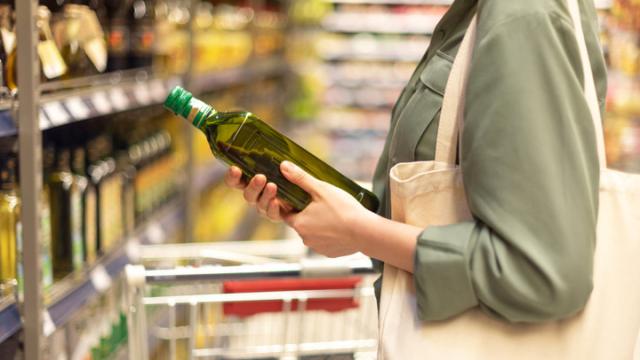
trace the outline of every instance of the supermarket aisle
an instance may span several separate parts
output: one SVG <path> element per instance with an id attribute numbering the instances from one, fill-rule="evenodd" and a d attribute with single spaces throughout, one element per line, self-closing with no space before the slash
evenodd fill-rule
<path id="1" fill-rule="evenodd" d="M 314 359 L 372 358 L 375 353 L 375 313 L 371 290 L 370 263 L 358 268 L 361 273 L 345 276 L 343 263 L 335 265 L 340 271 L 322 291 L 344 291 L 338 304 L 325 301 L 317 283 L 295 282 L 309 292 L 290 296 L 288 284 L 264 281 L 268 267 L 259 268 L 254 285 L 237 293 L 266 291 L 259 286 L 270 283 L 277 311 L 265 311 L 252 318 L 228 298 L 199 298 L 198 305 L 171 312 L 171 296 L 234 293 L 234 285 L 222 281 L 181 284 L 159 282 L 135 294 L 159 303 L 152 309 L 131 305 L 131 287 L 125 282 L 124 269 L 129 264 L 144 264 L 147 270 L 179 267 L 210 270 L 212 265 L 298 264 L 310 255 L 283 225 L 263 220 L 237 192 L 228 191 L 221 181 L 226 168 L 212 156 L 210 146 L 203 134 L 161 107 L 172 88 L 182 86 L 221 111 L 249 110 L 354 180 L 369 182 L 388 131 L 391 108 L 427 47 L 436 25 L 452 1 L 442 0 L 47 0 L 34 1 L 0 0 L 0 303 L 0 359 L 22 359 L 29 344 L 41 343 L 34 351 L 46 359 L 122 359 L 131 358 L 132 325 L 141 313 L 131 314 L 132 307 L 144 313 L 149 328 L 143 337 L 150 358 L 167 360 L 171 349 L 183 359 L 189 346 L 212 349 L 209 358 L 224 350 L 245 351 L 250 345 L 265 358 L 285 356 Z M 640 173 L 640 49 L 640 7 L 632 0 L 599 1 L 603 43 L 611 73 L 606 125 L 608 163 L 621 170 Z M 22 317 L 27 292 L 31 294 L 37 288 L 43 301 L 38 316 Z M 21 68 L 40 73 L 32 92 L 21 91 Z M 223 331 L 262 335 L 263 343 L 246 344 L 246 337 L 217 336 Z M 44 330 L 35 342 L 24 321 L 37 321 Z M 40 285 L 28 281 L 25 273 L 34 274 L 36 257 L 41 268 Z M 22 29 L 29 29 L 28 19 L 33 19 L 35 44 L 30 42 Z M 346 321 L 358 325 L 341 331 L 325 331 Z M 21 58 L 30 47 L 38 61 L 33 65 Z M 307 309 L 310 315 L 316 330 L 302 323 Z M 22 137 L 28 137 L 39 146 L 26 147 Z M 305 346 L 276 347 L 282 341 Z"/>

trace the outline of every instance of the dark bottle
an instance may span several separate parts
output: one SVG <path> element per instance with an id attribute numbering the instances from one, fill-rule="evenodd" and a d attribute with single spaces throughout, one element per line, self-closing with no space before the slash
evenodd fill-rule
<path id="1" fill-rule="evenodd" d="M 130 43 L 129 64 L 129 68 L 150 67 L 152 63 L 153 54 L 154 32 L 154 9 L 153 2 L 149 0 L 133 0 L 129 12 Z"/>
<path id="2" fill-rule="evenodd" d="M 129 0 L 105 0 L 105 6 L 107 14 L 107 32 L 108 54 L 107 70 L 112 71 L 125 70 L 128 66 L 128 58 L 130 50 L 130 32 L 128 23 L 127 12 Z"/>
<path id="3" fill-rule="evenodd" d="M 62 278 L 72 272 L 82 268 L 84 261 L 82 222 L 82 197 L 78 187 L 74 183 L 74 178 L 70 166 L 70 150 L 61 148 L 57 153 L 55 170 L 51 173 L 49 180 L 51 215 L 53 266 L 54 278 Z"/>
<path id="4" fill-rule="evenodd" d="M 96 193 L 94 185 L 89 180 L 86 171 L 86 166 L 85 151 L 82 147 L 78 147 L 73 151 L 72 164 L 73 181 L 81 196 L 82 207 L 83 211 L 80 221 L 82 222 L 82 236 L 83 258 L 85 263 L 92 264 L 97 259 L 97 212 Z"/>
<path id="5" fill-rule="evenodd" d="M 249 179 L 257 174 L 264 174 L 268 180 L 278 185 L 278 196 L 285 200 L 298 210 L 304 209 L 311 200 L 309 194 L 287 180 L 279 171 L 279 164 L 286 159 L 296 164 L 313 176 L 340 188 L 350 194 L 369 210 L 376 211 L 379 203 L 375 195 L 354 182 L 282 134 L 278 132 L 249 112 L 218 112 L 208 105 L 195 98 L 188 91 L 176 86 L 165 100 L 165 107 L 189 121 L 206 135 L 211 149 L 214 155 L 228 164 L 238 166 Z"/>
<path id="6" fill-rule="evenodd" d="M 6 66 L 9 54 L 13 53 L 16 43 L 16 38 L 14 25 L 14 11 L 11 0 L 0 0 L 0 63 L 2 78 L 0 81 L 0 86 L 6 86 L 6 81 L 7 75 L 6 70 Z"/>

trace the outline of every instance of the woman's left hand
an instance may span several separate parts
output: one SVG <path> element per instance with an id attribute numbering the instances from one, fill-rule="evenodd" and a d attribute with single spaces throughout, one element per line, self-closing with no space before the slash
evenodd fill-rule
<path id="1" fill-rule="evenodd" d="M 304 244 L 316 252 L 329 257 L 335 257 L 348 255 L 362 250 L 361 249 L 356 231 L 368 214 L 372 214 L 348 193 L 328 183 L 318 180 L 291 162 L 286 161 L 281 164 L 280 169 L 283 175 L 291 182 L 299 186 L 311 196 L 312 200 L 302 212 L 285 211 L 281 209 L 280 214 L 283 220 L 297 232 L 303 240 Z M 257 203 L 261 212 L 268 212 L 269 207 L 273 207 L 280 203 L 275 197 L 275 191 L 264 191 L 262 196 L 268 196 L 272 199 L 260 199 Z"/>

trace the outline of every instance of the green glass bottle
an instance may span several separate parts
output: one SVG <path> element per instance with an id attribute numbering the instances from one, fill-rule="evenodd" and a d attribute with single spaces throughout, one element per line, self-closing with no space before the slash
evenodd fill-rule
<path id="1" fill-rule="evenodd" d="M 81 203 L 82 211 L 80 220 L 82 224 L 82 237 L 83 259 L 86 264 L 93 264 L 97 257 L 96 223 L 97 211 L 96 192 L 95 188 L 88 178 L 86 171 L 86 162 L 85 151 L 83 147 L 78 147 L 73 151 L 72 170 L 74 177 L 74 183 L 81 195 Z"/>
<path id="2" fill-rule="evenodd" d="M 16 180 L 15 176 L 16 168 L 16 160 L 14 156 L 10 155 L 5 158 L 3 154 L 0 169 L 0 297 L 10 294 L 14 289 L 17 283 L 17 245 L 21 231 L 19 209 L 20 211 L 20 200 L 16 191 Z"/>
<path id="3" fill-rule="evenodd" d="M 318 179 L 332 184 L 349 193 L 368 209 L 376 212 L 379 202 L 373 193 L 363 188 L 288 138 L 271 127 L 249 112 L 218 112 L 210 106 L 195 98 L 187 91 L 179 87 L 175 87 L 164 102 L 165 107 L 189 121 L 206 135 L 211 149 L 215 156 L 228 164 L 239 167 L 248 179 L 258 174 L 264 174 L 268 180 L 278 185 L 278 196 L 288 202 L 297 210 L 303 210 L 311 200 L 309 194 L 299 187 L 288 181 L 279 171 L 279 165 L 283 160 L 291 161 Z"/>

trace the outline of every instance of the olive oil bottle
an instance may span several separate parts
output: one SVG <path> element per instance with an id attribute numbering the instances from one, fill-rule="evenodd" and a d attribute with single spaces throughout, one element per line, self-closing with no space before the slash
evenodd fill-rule
<path id="1" fill-rule="evenodd" d="M 83 259 L 85 263 L 91 264 L 97 259 L 97 242 L 96 238 L 97 234 L 96 224 L 97 214 L 97 210 L 96 193 L 95 188 L 88 178 L 86 172 L 85 150 L 81 147 L 77 147 L 73 153 L 72 163 L 73 181 L 80 194 L 82 211 L 80 220 L 82 224 L 82 239 Z"/>
<path id="2" fill-rule="evenodd" d="M 17 244 L 21 235 L 20 212 L 20 200 L 17 194 L 16 187 L 16 161 L 14 156 L 10 155 L 5 158 L 3 154 L 3 158 L 0 164 L 0 296 L 7 295 L 13 291 L 17 283 Z"/>
<path id="3" fill-rule="evenodd" d="M 49 182 L 50 193 L 53 260 L 54 278 L 63 278 L 71 272 L 82 269 L 84 257 L 82 235 L 82 200 L 80 190 L 74 182 L 74 178 L 70 168 L 70 151 L 66 149 L 60 149 L 57 154 L 55 171 L 50 175 Z"/>
<path id="4" fill-rule="evenodd" d="M 53 170 L 55 159 L 55 151 L 53 147 L 48 146 L 43 149 L 43 189 L 41 197 L 40 215 L 41 227 L 41 242 L 40 246 L 41 256 L 42 280 L 42 285 L 45 290 L 49 288 L 53 285 L 52 239 L 50 195 L 51 193 L 48 181 Z M 23 281 L 21 275 L 23 271 L 19 266 L 19 283 L 20 293 L 22 293 L 23 287 Z M 18 242 L 18 253 L 22 254 L 22 243 Z"/>
<path id="5" fill-rule="evenodd" d="M 379 203 L 375 195 L 354 182 L 282 134 L 278 132 L 249 112 L 218 112 L 210 106 L 195 98 L 186 90 L 176 86 L 165 100 L 165 107 L 189 121 L 206 135 L 212 152 L 216 157 L 230 165 L 238 166 L 249 179 L 257 174 L 264 174 L 268 180 L 278 185 L 278 196 L 288 202 L 297 210 L 303 210 L 312 199 L 304 190 L 288 181 L 279 171 L 279 164 L 285 160 L 295 163 L 314 177 L 337 186 L 350 194 L 369 210 L 376 211 Z"/>

